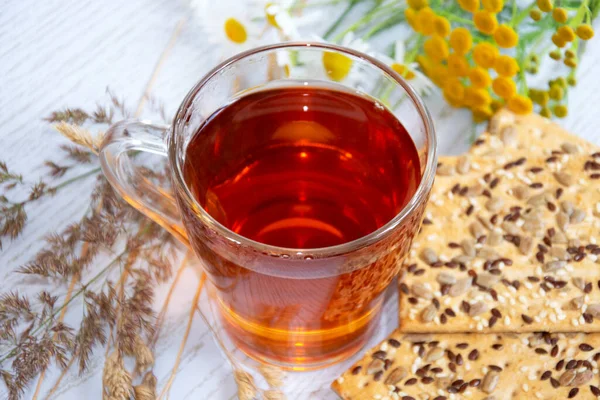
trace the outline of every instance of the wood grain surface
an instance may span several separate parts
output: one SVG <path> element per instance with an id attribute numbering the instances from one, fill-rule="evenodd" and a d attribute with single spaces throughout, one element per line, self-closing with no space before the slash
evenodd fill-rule
<path id="1" fill-rule="evenodd" d="M 59 146 L 66 143 L 42 118 L 63 107 L 93 108 L 97 102 L 106 100 L 105 90 L 108 86 L 133 109 L 139 106 L 141 117 L 159 118 L 143 98 L 146 93 L 163 102 L 168 115 L 173 113 L 190 87 L 218 62 L 217 53 L 208 43 L 190 13 L 188 4 L 182 0 L 45 0 L 4 0 L 0 6 L 0 158 L 33 183 L 47 172 L 42 165 L 44 160 L 59 159 Z M 236 389 L 229 364 L 222 355 L 205 322 L 194 313 L 190 321 L 190 307 L 199 282 L 197 268 L 190 264 L 181 273 L 167 310 L 156 352 L 155 372 L 160 392 L 171 377 L 179 350 L 183 349 L 170 390 L 163 397 L 173 399 L 236 399 Z M 0 283 L 2 292 L 15 288 L 56 288 L 56 284 L 27 280 L 11 271 L 28 261 L 43 244 L 43 236 L 80 218 L 86 212 L 94 178 L 89 178 L 27 209 L 30 219 L 22 236 L 13 241 L 6 241 L 0 253 Z M 598 105 L 600 98 L 600 43 L 595 38 L 589 44 L 578 73 L 579 86 L 571 92 L 569 100 L 570 116 L 561 122 L 566 128 L 595 143 L 600 144 Z M 468 113 L 449 109 L 436 94 L 427 100 L 437 125 L 441 154 L 457 154 L 467 149 L 471 126 Z M 99 348 L 89 373 L 79 376 L 72 370 L 63 378 L 51 398 L 69 399 L 100 399 L 104 350 Z M 336 399 L 328 388 L 329 380 L 317 373 L 289 381 L 289 399 Z M 395 326 L 395 300 L 392 292 L 382 328 L 373 342 L 377 341 Z M 36 398 L 45 399 L 61 374 L 54 369 L 47 371 Z M 158 289 L 157 314 L 170 289 L 170 283 Z M 66 321 L 73 323 L 82 312 L 76 306 L 67 313 Z M 87 171 L 82 167 L 68 173 L 62 180 Z M 67 284 L 53 290 L 54 294 L 63 296 L 67 291 Z M 35 388 L 33 384 L 23 398 L 34 398 Z M 334 369 L 333 374 L 343 370 L 351 361 Z M 182 344 L 189 320 L 190 325 L 188 339 Z M 388 32 L 386 38 L 391 39 L 398 32 Z M 7 396 L 0 387 L 0 398 Z"/>

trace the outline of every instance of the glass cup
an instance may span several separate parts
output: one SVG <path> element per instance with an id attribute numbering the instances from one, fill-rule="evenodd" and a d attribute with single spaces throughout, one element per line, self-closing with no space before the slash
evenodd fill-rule
<path id="1" fill-rule="evenodd" d="M 222 324 L 232 341 L 250 357 L 285 368 L 297 370 L 319 368 L 349 357 L 364 345 L 378 319 L 385 290 L 398 272 L 421 222 L 423 211 L 434 179 L 436 164 L 436 141 L 432 121 L 421 99 L 408 83 L 382 62 L 357 51 L 329 44 L 299 42 L 277 44 L 254 49 L 235 56 L 213 69 L 192 88 L 179 108 L 171 126 L 164 126 L 133 120 L 118 122 L 108 132 L 100 153 L 103 171 L 110 183 L 130 204 L 162 226 L 195 251 L 216 293 L 213 300 Z M 268 88 L 334 82 L 348 89 L 366 95 L 387 106 L 409 132 L 419 153 L 421 173 L 421 181 L 414 195 L 402 210 L 383 226 L 362 238 L 330 247 L 311 249 L 284 248 L 260 243 L 239 235 L 217 222 L 193 196 L 184 179 L 183 168 L 187 146 L 202 124 L 215 112 L 247 93 Z M 152 182 L 138 164 L 139 152 L 153 153 L 164 157 L 173 188 L 162 187 Z M 337 60 L 342 71 L 333 71 L 337 66 L 324 60 Z"/>

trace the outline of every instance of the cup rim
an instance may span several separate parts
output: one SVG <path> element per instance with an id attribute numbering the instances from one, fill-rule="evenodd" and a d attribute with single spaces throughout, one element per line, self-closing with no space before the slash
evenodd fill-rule
<path id="1" fill-rule="evenodd" d="M 261 252 L 280 255 L 284 254 L 294 258 L 298 256 L 309 255 L 313 258 L 325 258 L 348 253 L 378 242 L 389 236 L 394 229 L 402 224 L 407 217 L 411 215 L 420 204 L 426 200 L 434 181 L 437 164 L 437 140 L 433 122 L 430 114 L 423 101 L 411 85 L 395 71 L 382 62 L 373 57 L 356 50 L 341 46 L 327 43 L 306 41 L 280 42 L 279 43 L 257 47 L 237 54 L 222 62 L 211 70 L 189 91 L 177 111 L 173 121 L 171 133 L 168 138 L 168 155 L 170 164 L 175 166 L 173 176 L 174 183 L 183 195 L 187 205 L 201 213 L 197 217 L 220 235 L 240 245 L 250 247 Z M 315 48 L 342 53 L 362 60 L 372 64 L 386 74 L 402 87 L 419 113 L 424 125 L 426 137 L 429 143 L 427 152 L 426 163 L 419 186 L 407 204 L 388 222 L 369 234 L 348 242 L 332 246 L 317 248 L 290 248 L 271 245 L 259 242 L 243 236 L 229 229 L 213 218 L 198 202 L 192 194 L 184 180 L 182 167 L 177 156 L 176 139 L 178 126 L 177 122 L 185 120 L 185 114 L 197 95 L 208 82 L 223 69 L 240 60 L 259 53 L 288 48 L 304 48 L 306 47 Z"/>

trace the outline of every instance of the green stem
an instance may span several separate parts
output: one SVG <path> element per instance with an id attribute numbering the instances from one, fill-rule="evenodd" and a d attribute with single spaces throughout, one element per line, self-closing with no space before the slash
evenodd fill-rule
<path id="1" fill-rule="evenodd" d="M 352 10 L 358 3 L 358 0 L 351 0 L 347 7 L 345 9 L 342 13 L 336 20 L 333 24 L 326 32 L 324 35 L 324 39 L 328 39 L 339 26 L 345 18 Z"/>
<path id="2" fill-rule="evenodd" d="M 472 26 L 474 26 L 474 22 L 472 20 L 456 16 L 456 15 L 446 11 L 442 10 L 436 10 L 436 14 L 443 16 L 449 20 L 450 21 L 456 22 Z"/>
<path id="3" fill-rule="evenodd" d="M 389 18 L 376 25 L 364 35 L 363 39 L 366 40 L 370 39 L 371 37 L 384 31 L 387 29 L 391 28 L 405 20 L 404 14 L 400 12 L 396 12 Z"/>
<path id="4" fill-rule="evenodd" d="M 97 173 L 101 171 L 101 167 L 99 167 L 69 179 L 57 185 L 52 188 L 54 190 L 58 190 L 62 188 L 80 180 L 88 177 Z"/>
<path id="5" fill-rule="evenodd" d="M 348 32 L 355 31 L 361 27 L 367 24 L 373 20 L 384 14 L 388 14 L 391 6 L 379 7 L 376 3 L 371 9 L 366 12 L 364 16 L 357 21 L 352 24 L 347 28 L 335 36 L 333 40 L 337 42 L 343 38 Z M 390 5 L 395 7 L 395 4 Z"/>
<path id="6" fill-rule="evenodd" d="M 519 25 L 525 18 L 527 18 L 530 12 L 536 5 L 536 3 L 534 2 L 517 14 L 518 9 L 516 6 L 516 2 L 517 1 L 513 0 L 513 4 L 512 17 L 510 22 L 509 25 L 514 28 L 514 27 Z"/>

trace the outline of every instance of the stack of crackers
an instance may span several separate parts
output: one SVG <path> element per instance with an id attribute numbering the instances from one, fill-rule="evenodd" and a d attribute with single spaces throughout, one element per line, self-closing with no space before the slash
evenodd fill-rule
<path id="1" fill-rule="evenodd" d="M 344 399 L 418 400 L 477 399 L 493 400 L 516 399 L 594 399 L 600 397 L 600 378 L 598 362 L 600 358 L 600 149 L 536 115 L 517 116 L 503 109 L 492 119 L 488 129 L 465 156 L 442 158 L 423 223 L 398 281 L 400 298 L 399 314 L 400 328 L 342 375 L 331 387 Z"/>

